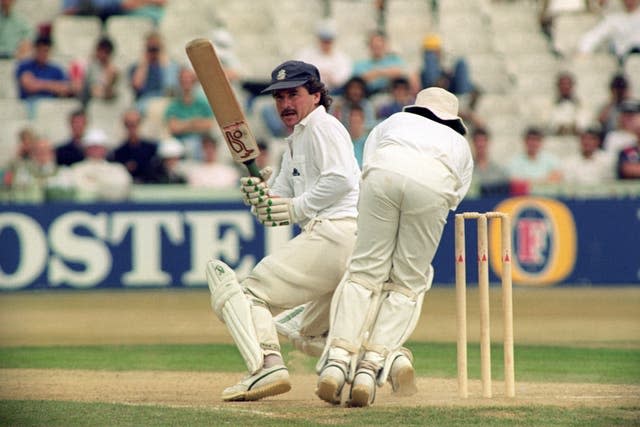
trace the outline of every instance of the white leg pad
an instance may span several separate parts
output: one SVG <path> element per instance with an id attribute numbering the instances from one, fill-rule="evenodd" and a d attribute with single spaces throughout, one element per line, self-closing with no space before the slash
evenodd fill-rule
<path id="1" fill-rule="evenodd" d="M 211 294 L 211 303 L 213 310 L 220 320 L 225 323 L 241 354 L 249 370 L 253 374 L 262 368 L 264 356 L 255 329 L 250 304 L 239 283 L 233 270 L 223 262 L 218 260 L 212 260 L 207 263 L 206 273 L 208 284 Z"/>

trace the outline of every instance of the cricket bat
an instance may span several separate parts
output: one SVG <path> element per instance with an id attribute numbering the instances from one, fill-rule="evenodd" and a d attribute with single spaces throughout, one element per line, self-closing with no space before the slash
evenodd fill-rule
<path id="1" fill-rule="evenodd" d="M 255 160 L 260 153 L 256 140 L 248 125 L 245 115 L 234 93 L 211 41 L 203 38 L 197 38 L 187 43 L 186 48 L 187 55 L 201 84 L 234 161 L 244 164 L 247 168 L 251 176 L 260 177 L 260 172 Z"/>

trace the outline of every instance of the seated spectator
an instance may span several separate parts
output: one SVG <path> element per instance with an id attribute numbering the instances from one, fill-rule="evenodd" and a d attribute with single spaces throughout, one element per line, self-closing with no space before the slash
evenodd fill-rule
<path id="1" fill-rule="evenodd" d="M 374 107 L 370 100 L 366 82 L 362 77 L 354 76 L 349 79 L 343 88 L 342 95 L 335 98 L 330 107 L 329 112 L 341 121 L 348 130 L 350 111 L 353 106 L 358 106 L 364 111 L 365 117 L 365 128 L 372 129 L 376 123 L 376 119 Z"/>
<path id="2" fill-rule="evenodd" d="M 354 154 L 360 168 L 362 168 L 364 146 L 370 129 L 367 129 L 365 125 L 365 113 L 362 107 L 358 105 L 355 105 L 350 108 L 349 115 L 349 122 L 348 129 L 353 144 Z"/>
<path id="3" fill-rule="evenodd" d="M 635 134 L 633 130 L 633 126 L 637 116 L 640 116 L 640 100 L 626 100 L 621 103 L 618 118 L 618 126 L 614 129 L 608 132 L 603 142 L 603 147 L 606 152 L 616 159 L 620 151 L 635 144 Z"/>
<path id="4" fill-rule="evenodd" d="M 319 22 L 316 31 L 317 42 L 314 45 L 303 48 L 297 55 L 296 59 L 313 64 L 317 67 L 320 73 L 321 79 L 325 84 L 330 92 L 335 94 L 341 89 L 351 75 L 353 65 L 350 57 L 345 52 L 335 47 L 335 41 L 337 33 L 334 21 L 325 19 Z"/>
<path id="5" fill-rule="evenodd" d="M 389 50 L 387 37 L 384 32 L 378 31 L 374 31 L 369 36 L 369 56 L 368 58 L 355 61 L 352 75 L 361 77 L 366 82 L 368 91 L 371 94 L 386 91 L 390 86 L 391 79 L 398 77 L 407 75 L 407 67 L 405 61 L 398 54 L 394 53 Z"/>
<path id="6" fill-rule="evenodd" d="M 205 187 L 215 189 L 227 189 L 236 188 L 239 182 L 240 175 L 237 169 L 218 160 L 218 141 L 208 134 L 204 134 L 201 139 L 202 151 L 204 155 L 203 162 L 194 164 L 189 167 L 187 171 L 187 180 L 189 185 L 195 187 Z"/>
<path id="7" fill-rule="evenodd" d="M 584 34 L 580 40 L 578 46 L 578 50 L 579 54 L 588 54 L 593 52 L 598 47 L 605 42 L 609 44 L 611 53 L 616 56 L 620 64 L 624 63 L 629 54 L 640 54 L 640 0 L 621 0 L 624 6 L 624 10 L 605 14 L 599 23 L 593 28 Z"/>
<path id="8" fill-rule="evenodd" d="M 523 181 L 529 184 L 548 183 L 558 183 L 563 179 L 560 170 L 560 162 L 558 158 L 552 154 L 542 150 L 544 137 L 542 132 L 538 129 L 533 127 L 526 130 L 523 141 L 524 143 L 524 152 L 513 156 L 509 162 L 507 168 L 510 180 Z"/>
<path id="9" fill-rule="evenodd" d="M 28 164 L 32 147 L 38 139 L 38 137 L 31 127 L 25 127 L 19 131 L 15 155 L 9 162 L 3 175 L 3 186 L 10 189 L 13 185 L 17 177 L 26 179 L 24 172 L 29 170 Z"/>
<path id="10" fill-rule="evenodd" d="M 117 201 L 126 200 L 129 196 L 132 182 L 132 178 L 123 165 L 115 162 L 107 161 L 108 145 L 108 137 L 102 129 L 90 129 L 83 139 L 83 147 L 85 151 L 85 160 L 75 163 L 70 167 L 73 174 L 75 186 L 79 196 L 83 200 L 96 200 Z"/>
<path id="11" fill-rule="evenodd" d="M 415 97 L 411 89 L 411 85 L 409 81 L 406 77 L 399 77 L 392 80 L 390 90 L 391 99 L 387 102 L 382 104 L 379 108 L 376 115 L 378 120 L 382 120 L 397 112 L 401 112 L 405 106 L 411 105 L 414 103 Z"/>
<path id="12" fill-rule="evenodd" d="M 16 13 L 13 9 L 15 0 L 0 0 L 0 59 L 15 59 L 20 60 L 28 57 L 31 50 L 31 41 L 35 36 L 35 31 L 24 17 Z"/>
<path id="13" fill-rule="evenodd" d="M 549 133 L 556 135 L 578 135 L 581 128 L 584 127 L 589 113 L 582 107 L 580 102 L 575 93 L 575 80 L 573 75 L 568 72 L 561 72 L 557 75 L 556 82 L 556 97 L 552 109 L 549 114 Z"/>
<path id="14" fill-rule="evenodd" d="M 491 159 L 490 148 L 491 142 L 489 132 L 485 128 L 479 127 L 473 130 L 471 134 L 471 141 L 474 164 L 472 183 L 478 190 L 481 196 L 489 196 L 509 193 L 509 176 L 507 170 Z"/>
<path id="15" fill-rule="evenodd" d="M 600 149 L 601 143 L 601 136 L 598 129 L 591 128 L 585 130 L 580 133 L 580 152 L 562 161 L 562 171 L 564 182 L 571 184 L 586 185 L 595 185 L 604 183 L 613 180 L 615 176 L 615 158 L 608 153 Z"/>
<path id="16" fill-rule="evenodd" d="M 89 63 L 82 65 L 82 72 L 71 76 L 72 84 L 77 87 L 76 92 L 80 94 L 80 97 L 84 104 L 88 103 L 92 99 L 96 99 L 110 101 L 116 98 L 116 84 L 120 75 L 120 71 L 113 61 L 113 56 L 114 46 L 111 40 L 107 36 L 103 36 L 98 41 L 96 45 L 94 54 Z"/>
<path id="17" fill-rule="evenodd" d="M 169 137 L 160 142 L 158 148 L 157 155 L 154 159 L 150 183 L 159 184 L 186 184 L 187 182 L 185 171 L 183 169 L 182 161 L 185 151 L 181 142 L 175 138 Z"/>
<path id="18" fill-rule="evenodd" d="M 417 84 L 416 90 L 433 86 L 441 87 L 459 96 L 467 94 L 477 96 L 477 91 L 471 80 L 468 64 L 464 58 L 456 58 L 451 69 L 446 68 L 444 62 L 441 36 L 435 34 L 429 34 L 424 37 L 422 45 L 422 60 L 421 67 L 418 73 Z"/>
<path id="19" fill-rule="evenodd" d="M 169 58 L 164 49 L 164 45 L 160 33 L 156 32 L 151 32 L 145 39 L 145 51 L 142 58 L 136 63 L 129 68 L 129 80 L 135 97 L 138 110 L 144 113 L 146 109 L 146 101 L 153 97 L 171 96 L 176 94 L 178 90 L 178 66 L 176 62 Z"/>
<path id="20" fill-rule="evenodd" d="M 47 36 L 39 36 L 34 43 L 34 53 L 32 58 L 24 60 L 18 64 L 15 74 L 19 89 L 19 95 L 21 99 L 27 102 L 33 117 L 33 112 L 34 102 L 42 98 L 62 98 L 67 97 L 73 94 L 69 80 L 63 68 L 51 61 L 49 57 L 52 44 L 51 39 Z"/>
<path id="21" fill-rule="evenodd" d="M 635 114 L 631 128 L 635 135 L 635 140 L 633 145 L 622 150 L 619 154 L 617 161 L 617 172 L 618 178 L 623 180 L 632 179 L 636 180 L 640 178 L 640 114 Z"/>
<path id="22" fill-rule="evenodd" d="M 240 82 L 245 72 L 241 63 L 234 49 L 235 42 L 230 32 L 223 28 L 218 28 L 211 31 L 211 40 L 215 47 L 217 54 L 227 78 L 234 87 Z"/>
<path id="23" fill-rule="evenodd" d="M 125 131 L 125 138 L 117 148 L 113 151 L 112 156 L 113 161 L 120 163 L 125 166 L 133 179 L 134 183 L 147 183 L 153 181 L 153 162 L 157 152 L 157 142 L 152 140 L 147 140 L 140 135 L 141 114 L 135 109 L 125 110 L 122 116 L 123 124 Z"/>
<path id="24" fill-rule="evenodd" d="M 180 69 L 179 77 L 180 93 L 172 99 L 165 112 L 164 119 L 167 124 L 170 134 L 182 142 L 186 150 L 186 158 L 198 160 L 202 159 L 201 135 L 210 132 L 214 125 L 213 113 L 205 97 L 195 90 L 198 82 L 195 72 L 190 67 L 184 67 Z"/>
<path id="25" fill-rule="evenodd" d="M 127 14 L 130 15 L 145 16 L 153 20 L 155 25 L 158 25 L 164 13 L 164 7 L 167 0 L 63 0 L 62 13 L 67 15 L 98 16 L 104 23 L 110 16 Z"/>
<path id="26" fill-rule="evenodd" d="M 598 111 L 598 121 L 601 127 L 604 136 L 618 126 L 619 120 L 620 109 L 623 102 L 631 98 L 631 91 L 627 77 L 622 74 L 617 74 L 612 77 L 609 85 L 610 95 L 609 99 Z"/>
<path id="27" fill-rule="evenodd" d="M 84 159 L 83 139 L 87 123 L 87 116 L 85 110 L 75 110 L 69 115 L 70 138 L 58 145 L 55 151 L 57 164 L 61 166 L 69 166 Z"/>

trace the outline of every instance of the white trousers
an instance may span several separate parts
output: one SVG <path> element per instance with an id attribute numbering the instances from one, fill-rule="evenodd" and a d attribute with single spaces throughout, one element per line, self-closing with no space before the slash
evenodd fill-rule
<path id="1" fill-rule="evenodd" d="M 252 312 L 259 341 L 266 354 L 270 352 L 279 352 L 279 341 L 271 313 L 310 302 L 305 311 L 300 330 L 301 335 L 316 336 L 325 332 L 329 321 L 331 299 L 346 270 L 356 240 L 356 218 L 343 219 L 318 219 L 310 221 L 301 233 L 270 255 L 262 259 L 244 281 L 242 285 L 252 301 Z"/>

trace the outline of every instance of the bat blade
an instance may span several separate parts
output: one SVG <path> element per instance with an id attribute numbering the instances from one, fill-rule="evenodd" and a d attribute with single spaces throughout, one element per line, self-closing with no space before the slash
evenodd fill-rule
<path id="1" fill-rule="evenodd" d="M 260 153 L 256 140 L 249 126 L 243 111 L 235 95 L 211 41 L 203 38 L 198 38 L 188 42 L 185 48 L 187 55 L 201 84 L 226 143 L 235 162 L 244 164 L 248 169 L 251 176 L 260 176 L 259 169 L 255 163 L 255 159 Z"/>

